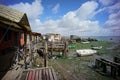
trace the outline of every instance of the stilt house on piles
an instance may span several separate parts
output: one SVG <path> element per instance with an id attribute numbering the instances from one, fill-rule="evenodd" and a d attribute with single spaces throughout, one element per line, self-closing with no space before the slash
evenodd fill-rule
<path id="1" fill-rule="evenodd" d="M 7 7 L 3 5 L 0 5 L 0 47 L 1 45 L 0 50 L 0 52 L 4 50 L 5 49 L 16 46 L 16 47 L 20 47 L 19 48 L 24 46 L 25 45 L 27 40 L 26 39 L 26 35 L 29 34 L 30 34 L 31 30 L 28 20 L 27 15 L 25 13 L 17 11 L 17 10 Z"/>
<path id="2" fill-rule="evenodd" d="M 26 40 L 27 35 L 30 35 L 31 31 L 30 25 L 29 24 L 28 19 L 26 14 L 22 12 L 20 12 L 16 10 L 3 5 L 0 5 L 0 72 L 1 70 L 4 71 L 8 68 L 10 67 L 12 58 L 13 58 L 14 54 L 14 52 L 10 52 L 14 49 L 14 47 L 20 48 L 18 49 L 23 48 L 24 48 L 24 47 L 26 44 L 27 38 Z"/>

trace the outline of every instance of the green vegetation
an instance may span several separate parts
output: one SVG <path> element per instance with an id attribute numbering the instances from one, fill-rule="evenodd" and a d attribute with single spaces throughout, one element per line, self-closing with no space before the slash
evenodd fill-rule
<path id="1" fill-rule="evenodd" d="M 114 43 L 113 42 L 109 42 L 101 41 L 95 41 L 93 42 L 92 42 L 84 44 L 79 42 L 80 43 L 72 44 L 72 45 L 76 46 L 76 49 L 84 49 L 91 48 L 93 46 L 103 46 L 103 48 L 110 46 Z"/>
<path id="2" fill-rule="evenodd" d="M 91 64 L 91 58 L 93 57 L 90 56 L 88 57 L 82 57 L 70 59 L 62 59 L 64 58 L 56 60 L 62 67 L 63 68 L 67 71 L 68 71 L 72 74 L 76 76 L 78 79 L 85 80 L 113 80 L 113 78 L 107 77 L 102 75 L 98 73 L 88 66 L 89 64 L 90 62 Z M 71 74 L 70 76 L 72 76 Z"/>
<path id="3" fill-rule="evenodd" d="M 98 50 L 97 50 L 99 54 L 105 54 L 113 52 L 109 50 L 106 50 L 106 48 L 110 47 L 115 44 L 114 42 L 110 42 L 100 41 L 94 41 L 92 42 L 84 44 L 82 43 L 70 44 L 74 46 L 76 46 L 74 47 L 76 48 L 71 50 L 82 49 L 90 49 L 94 46 L 102 46 L 102 49 Z"/>

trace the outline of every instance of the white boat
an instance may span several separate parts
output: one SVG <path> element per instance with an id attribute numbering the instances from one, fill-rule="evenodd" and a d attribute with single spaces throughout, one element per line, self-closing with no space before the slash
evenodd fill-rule
<path id="1" fill-rule="evenodd" d="M 91 48 L 97 50 L 102 49 L 102 46 L 97 46 L 99 47 L 93 47 Z"/>
<path id="2" fill-rule="evenodd" d="M 86 42 L 82 42 L 80 43 L 86 44 L 91 43 L 87 41 Z"/>
<path id="3" fill-rule="evenodd" d="M 80 56 L 87 56 L 92 55 L 98 52 L 96 50 L 88 49 L 79 49 L 81 50 L 76 50 L 77 55 Z"/>

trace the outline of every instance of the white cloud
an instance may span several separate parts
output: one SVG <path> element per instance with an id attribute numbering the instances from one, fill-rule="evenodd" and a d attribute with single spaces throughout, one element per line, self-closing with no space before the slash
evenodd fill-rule
<path id="1" fill-rule="evenodd" d="M 11 5 L 8 6 L 17 10 L 19 10 L 23 12 L 27 13 L 28 18 L 31 19 L 36 19 L 37 18 L 42 14 L 43 10 L 43 6 L 41 4 L 41 0 L 34 0 L 36 1 L 32 2 L 32 4 L 25 2 L 27 3 L 20 2 L 22 3 Z"/>
<path id="2" fill-rule="evenodd" d="M 98 7 L 98 3 L 93 1 L 89 1 L 83 4 L 82 5 L 79 9 L 75 11 L 77 17 L 79 17 L 81 19 L 88 19 L 93 12 L 94 14 L 94 12 L 97 8 Z"/>
<path id="3" fill-rule="evenodd" d="M 96 9 L 98 8 L 98 3 L 94 1 L 90 1 L 86 2 L 80 6 L 81 7 L 74 11 L 71 11 L 67 13 L 58 20 L 50 20 L 52 19 L 46 20 L 46 21 L 42 23 L 39 18 L 42 13 L 44 8 L 43 7 L 41 4 L 41 1 L 35 0 L 32 4 L 26 3 L 22 3 L 22 2 L 18 4 L 12 5 L 9 7 L 16 8 L 18 10 L 22 11 L 27 13 L 28 18 L 29 16 L 30 22 L 30 23 L 32 30 L 37 32 L 44 33 L 58 33 L 66 35 L 74 34 L 83 36 L 87 35 L 88 36 L 92 36 L 105 35 L 109 35 L 111 33 L 109 29 L 105 28 L 105 29 L 100 27 L 98 21 L 91 21 L 90 18 L 94 16 L 90 16 L 96 13 Z M 60 6 L 59 4 L 55 4 L 57 5 L 53 8 L 53 12 L 57 13 L 58 10 Z M 103 10 L 99 11 L 98 12 L 98 13 L 102 11 Z"/>
<path id="4" fill-rule="evenodd" d="M 119 12 L 111 14 L 109 17 L 110 18 L 106 21 L 105 26 L 107 28 L 111 29 L 115 29 L 120 30 L 120 10 Z"/>
<path id="5" fill-rule="evenodd" d="M 114 35 L 120 36 L 120 2 L 117 3 L 109 7 L 109 10 L 110 14 L 108 19 L 105 23 L 104 26 L 105 28 L 110 30 L 113 34 Z"/>
<path id="6" fill-rule="evenodd" d="M 92 17 L 100 13 L 101 12 L 106 10 L 107 8 L 108 7 L 104 7 L 100 9 L 95 12 L 91 15 Z"/>
<path id="7" fill-rule="evenodd" d="M 28 17 L 30 25 L 31 25 L 31 29 L 34 31 L 38 31 L 39 32 L 41 28 L 40 29 L 40 24 L 42 24 L 39 19 L 38 19 L 41 14 L 42 14 L 44 9 L 42 5 L 41 4 L 41 0 L 34 0 L 36 1 L 32 2 L 32 4 L 25 2 L 27 3 L 24 3 L 22 2 L 17 4 L 11 5 L 8 6 L 17 10 L 19 10 L 26 13 Z"/>
<path id="8" fill-rule="evenodd" d="M 100 2 L 104 5 L 106 6 L 111 4 L 115 2 L 116 1 L 118 0 L 99 0 L 99 2 Z"/>
<path id="9" fill-rule="evenodd" d="M 99 27 L 99 22 L 97 21 L 91 21 L 89 20 L 89 16 L 94 13 L 95 13 L 95 11 L 98 5 L 96 2 L 92 1 L 87 1 L 89 2 L 84 3 L 80 8 L 74 11 L 71 11 L 66 14 L 62 17 L 62 19 L 56 21 L 52 20 L 50 20 L 46 21 L 43 25 L 40 26 L 48 26 L 47 29 L 46 29 L 48 33 L 54 32 L 59 33 L 61 33 L 66 35 L 75 34 L 83 36 L 84 35 L 90 35 L 88 36 L 95 35 L 104 35 L 102 34 L 106 35 L 105 34 L 107 35 L 105 29 L 104 30 Z M 102 33 L 100 32 L 103 31 Z"/>
<path id="10" fill-rule="evenodd" d="M 52 9 L 52 12 L 55 14 L 58 12 L 60 5 L 58 2 Z"/>
<path id="11" fill-rule="evenodd" d="M 117 3 L 109 7 L 109 11 L 110 13 L 119 11 L 120 9 L 120 2 Z"/>

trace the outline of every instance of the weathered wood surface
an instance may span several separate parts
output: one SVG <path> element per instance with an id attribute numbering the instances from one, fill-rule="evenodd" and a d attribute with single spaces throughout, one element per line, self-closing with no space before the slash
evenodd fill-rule
<path id="1" fill-rule="evenodd" d="M 55 50 L 60 49 L 60 50 L 64 50 L 64 44 L 59 44 L 61 45 L 54 45 L 52 46 L 48 45 L 48 50 L 52 50 L 51 49 Z M 45 47 L 44 46 L 40 46 L 39 48 L 44 49 Z"/>
<path id="2" fill-rule="evenodd" d="M 104 73 L 108 72 L 108 69 L 106 68 L 110 67 L 110 72 L 111 76 L 115 78 L 120 75 L 120 63 L 117 63 L 111 60 L 102 58 L 97 58 L 95 64 L 96 68 L 100 70 Z"/>
<path id="3" fill-rule="evenodd" d="M 58 80 L 55 72 L 54 73 L 54 69 L 51 67 L 47 68 L 49 67 L 44 67 L 46 68 L 41 68 L 28 70 L 23 71 L 23 73 L 21 77 L 21 80 Z"/>
<path id="4" fill-rule="evenodd" d="M 21 72 L 22 74 L 22 69 L 20 68 L 17 70 L 13 69 L 13 70 L 8 71 L 2 79 L 3 80 L 20 80 Z"/>
<path id="5" fill-rule="evenodd" d="M 48 43 L 47 41 L 47 51 L 50 51 L 52 56 L 53 52 L 54 51 L 58 51 L 63 53 L 61 54 L 65 57 L 67 57 L 68 47 L 68 42 L 66 41 L 67 42 L 62 43 L 64 42 L 58 43 L 52 43 L 54 42 Z M 42 45 L 39 45 L 39 49 L 41 49 L 46 50 L 46 46 L 44 44 L 40 44 Z M 45 53 L 45 52 L 44 51 L 44 53 Z"/>

